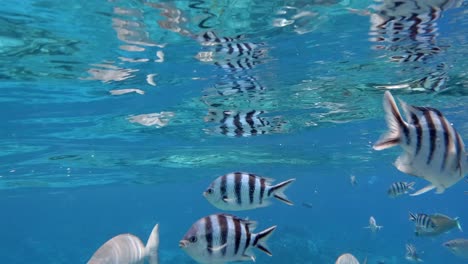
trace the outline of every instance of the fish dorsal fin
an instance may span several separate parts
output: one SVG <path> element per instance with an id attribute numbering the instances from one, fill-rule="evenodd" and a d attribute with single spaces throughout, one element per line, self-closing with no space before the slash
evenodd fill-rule
<path id="1" fill-rule="evenodd" d="M 156 224 L 152 230 L 152 231 L 148 239 L 147 243 L 145 247 L 145 254 L 148 260 L 149 264 L 158 264 L 159 262 L 158 256 L 159 238 L 159 224 Z"/>
<path id="2" fill-rule="evenodd" d="M 419 123 L 420 121 L 417 120 L 422 120 L 425 112 L 431 108 L 422 107 L 418 107 L 407 104 L 407 103 L 400 99 L 398 99 L 401 106 L 405 115 L 405 117 L 408 123 L 411 124 Z"/>
<path id="3" fill-rule="evenodd" d="M 436 186 L 435 186 L 431 184 L 432 185 L 429 185 L 419 190 L 414 193 L 410 194 L 410 196 L 417 196 L 432 190 L 436 188 Z"/>

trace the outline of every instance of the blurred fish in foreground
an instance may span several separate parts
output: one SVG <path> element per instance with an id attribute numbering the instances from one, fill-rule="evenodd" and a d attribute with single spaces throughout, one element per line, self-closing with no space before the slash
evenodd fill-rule
<path id="1" fill-rule="evenodd" d="M 350 182 L 352 186 L 356 186 L 358 183 L 357 179 L 355 175 L 351 175 L 350 178 Z"/>
<path id="2" fill-rule="evenodd" d="M 202 218 L 195 222 L 180 241 L 179 246 L 189 255 L 195 260 L 200 263 L 219 264 L 234 261 L 255 261 L 255 256 L 251 253 L 251 249 L 255 247 L 261 250 L 271 257 L 272 254 L 265 243 L 277 227 L 273 226 L 258 233 L 252 233 L 256 226 L 256 222 L 239 218 L 235 216 L 226 214 L 214 214 Z"/>
<path id="3" fill-rule="evenodd" d="M 419 227 L 416 227 L 415 231 L 415 235 L 418 236 L 434 236 L 446 233 L 451 230 L 455 228 L 456 228 L 460 231 L 463 231 L 458 217 L 454 218 L 451 218 L 445 215 L 441 214 L 434 214 L 429 216 L 429 217 L 434 224 L 435 225 L 433 229 L 431 230 L 427 230 L 423 228 Z"/>
<path id="4" fill-rule="evenodd" d="M 372 147 L 376 150 L 381 150 L 393 147 L 398 145 L 402 147 L 404 151 L 395 162 L 397 169 L 407 174 L 422 178 L 430 182 L 431 184 L 416 192 L 410 195 L 412 196 L 419 195 L 434 189 L 440 194 L 463 178 L 468 169 L 468 161 L 463 142 L 461 137 L 439 110 L 428 107 L 411 106 L 400 100 L 400 103 L 406 115 L 408 122 L 404 121 L 400 113 L 393 97 L 389 91 L 385 91 L 384 102 L 385 117 L 389 131 L 380 138 Z"/>
<path id="5" fill-rule="evenodd" d="M 273 197 L 289 205 L 293 204 L 283 192 L 284 192 L 295 179 L 284 181 L 275 185 L 271 185 L 273 180 L 250 173 L 240 172 L 234 172 L 219 177 L 213 181 L 203 194 L 208 201 L 217 208 L 224 210 L 248 210 L 268 206 L 270 203 L 269 198 Z"/>
<path id="6" fill-rule="evenodd" d="M 406 244 L 406 253 L 405 258 L 410 261 L 417 262 L 422 262 L 424 261 L 420 258 L 418 253 L 414 245 L 410 244 Z"/>
<path id="7" fill-rule="evenodd" d="M 369 229 L 374 233 L 381 229 L 382 228 L 384 227 L 382 226 L 377 225 L 375 218 L 372 215 L 369 219 L 369 226 L 364 227 L 364 228 L 368 228 Z"/>
<path id="8" fill-rule="evenodd" d="M 150 264 L 158 264 L 159 230 L 158 224 L 156 224 L 153 229 L 148 239 L 146 246 L 144 246 L 141 240 L 137 237 L 131 234 L 121 234 L 114 237 L 102 245 L 93 255 L 87 264 L 115 264 L 119 263 L 126 264 L 142 264 L 146 261 Z"/>
<path id="9" fill-rule="evenodd" d="M 401 195 L 406 194 L 410 191 L 408 190 L 414 190 L 413 187 L 415 183 L 416 182 L 409 182 L 411 183 L 403 182 L 394 182 L 390 187 L 387 192 L 390 197 L 394 198 Z"/>
<path id="10" fill-rule="evenodd" d="M 345 254 L 340 255 L 336 261 L 335 264 L 360 264 L 356 257 L 349 253 L 345 253 Z M 362 264 L 366 264 L 367 262 L 367 258 L 366 258 Z"/>
<path id="11" fill-rule="evenodd" d="M 443 245 L 451 252 L 455 255 L 460 257 L 468 259 L 468 239 L 455 239 L 445 242 Z"/>

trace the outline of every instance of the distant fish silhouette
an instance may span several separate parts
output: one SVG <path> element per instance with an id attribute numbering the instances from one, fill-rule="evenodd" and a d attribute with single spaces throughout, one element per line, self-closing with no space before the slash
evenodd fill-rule
<path id="1" fill-rule="evenodd" d="M 374 233 L 381 229 L 382 228 L 384 227 L 382 226 L 377 225 L 375 218 L 372 215 L 369 219 L 369 226 L 364 227 L 364 228 L 368 228 L 369 229 Z"/>
<path id="2" fill-rule="evenodd" d="M 158 264 L 159 228 L 157 223 L 153 229 L 148 239 L 146 246 L 144 246 L 141 240 L 137 237 L 131 234 L 121 234 L 114 237 L 102 245 L 93 255 L 87 263 L 88 264 L 141 264 L 145 263 L 145 259 L 149 264 Z"/>

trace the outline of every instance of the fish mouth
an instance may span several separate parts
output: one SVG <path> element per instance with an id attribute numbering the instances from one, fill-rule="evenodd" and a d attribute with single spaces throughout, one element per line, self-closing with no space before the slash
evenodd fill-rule
<path id="1" fill-rule="evenodd" d="M 205 197 L 207 197 L 207 194 L 209 194 L 205 191 L 201 194 Z"/>
<path id="2" fill-rule="evenodd" d="M 184 248 L 188 246 L 189 242 L 188 240 L 180 240 L 179 242 L 179 246 L 180 248 Z"/>

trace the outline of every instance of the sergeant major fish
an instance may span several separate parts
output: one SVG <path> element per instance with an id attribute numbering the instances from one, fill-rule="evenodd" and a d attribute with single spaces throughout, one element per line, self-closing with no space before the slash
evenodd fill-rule
<path id="1" fill-rule="evenodd" d="M 415 234 L 417 236 L 435 236 L 450 231 L 451 229 L 458 228 L 462 232 L 462 228 L 458 217 L 454 218 L 452 218 L 442 214 L 434 214 L 429 216 L 432 222 L 434 223 L 435 227 L 431 230 L 427 230 L 423 228 L 420 228 L 416 227 Z"/>
<path id="2" fill-rule="evenodd" d="M 273 197 L 289 205 L 294 204 L 283 193 L 295 179 L 290 179 L 272 186 L 271 184 L 273 180 L 261 177 L 254 174 L 242 172 L 234 172 L 219 177 L 213 181 L 203 194 L 208 201 L 217 208 L 224 210 L 230 210 L 234 211 L 241 210 L 246 210 L 268 206 L 270 203 L 269 198 Z"/>
<path id="3" fill-rule="evenodd" d="M 256 222 L 242 219 L 232 215 L 224 214 L 214 214 L 202 218 L 195 222 L 179 243 L 180 247 L 195 260 L 200 263 L 219 264 L 234 261 L 255 261 L 255 257 L 251 252 L 251 248 L 257 248 L 264 252 L 271 257 L 272 255 L 266 244 L 267 240 L 271 235 L 277 226 L 273 226 L 258 233 L 252 233 L 256 226 Z"/>
<path id="4" fill-rule="evenodd" d="M 418 262 L 422 262 L 424 261 L 420 258 L 418 253 L 414 245 L 410 244 L 406 244 L 406 253 L 405 258 L 410 261 Z"/>
<path id="5" fill-rule="evenodd" d="M 131 234 L 121 234 L 112 238 L 102 245 L 93 255 L 87 264 L 114 264 L 118 263 L 133 264 L 141 264 L 145 263 L 145 259 L 149 264 L 158 264 L 159 229 L 158 223 L 156 224 L 153 229 L 148 239 L 146 246 L 145 247 L 139 238 Z"/>
<path id="6" fill-rule="evenodd" d="M 439 110 L 433 108 L 425 107 L 412 106 L 400 101 L 408 122 L 404 121 L 390 92 L 386 91 L 384 97 L 384 106 L 386 121 L 390 131 L 383 135 L 372 147 L 376 150 L 381 150 L 399 145 L 404 149 L 403 153 L 399 156 L 395 162 L 397 169 L 407 174 L 422 178 L 430 182 L 431 184 L 418 191 L 410 195 L 412 196 L 419 195 L 434 189 L 440 194 L 463 178 L 468 169 L 468 164 L 463 142 L 460 136 L 457 132 Z"/>
<path id="7" fill-rule="evenodd" d="M 427 231 L 432 231 L 437 227 L 436 225 L 429 215 L 420 213 L 416 214 L 414 214 L 410 212 L 409 215 L 410 215 L 409 220 L 415 222 L 416 228 L 419 229 L 417 228 Z"/>
<path id="8" fill-rule="evenodd" d="M 394 182 L 390 187 L 387 192 L 390 197 L 396 197 L 405 194 L 407 194 L 409 190 L 414 190 L 413 187 L 415 183 L 416 182 L 409 182 L 411 183 L 403 182 Z"/>

